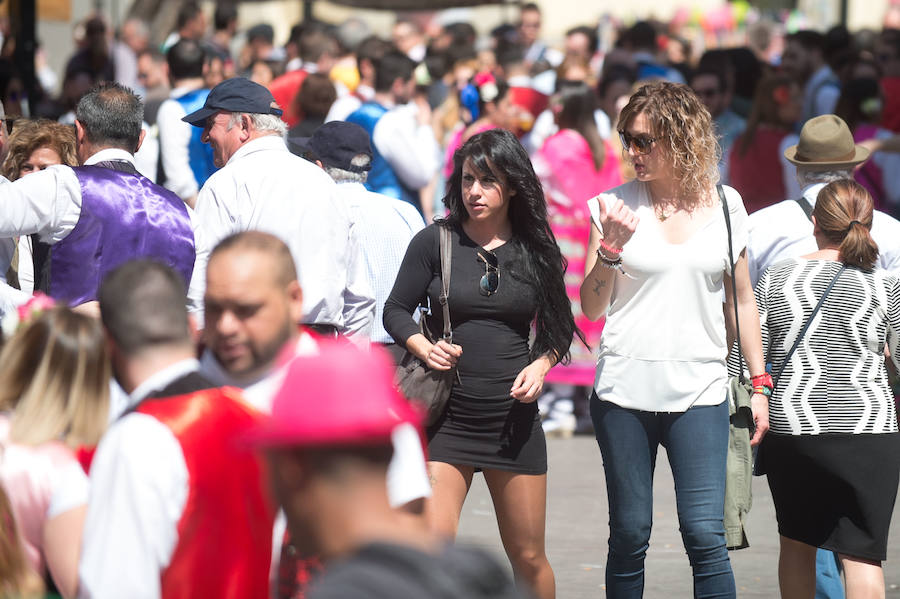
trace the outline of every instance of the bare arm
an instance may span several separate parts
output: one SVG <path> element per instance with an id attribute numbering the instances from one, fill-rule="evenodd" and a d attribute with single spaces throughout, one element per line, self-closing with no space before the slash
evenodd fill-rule
<path id="1" fill-rule="evenodd" d="M 598 320 L 608 309 L 612 294 L 615 271 L 601 265 L 597 255 L 601 237 L 600 232 L 596 225 L 592 223 L 586 262 L 585 278 L 580 289 L 580 298 L 582 310 L 586 317 L 592 321 Z"/>
<path id="2" fill-rule="evenodd" d="M 627 207 L 621 199 L 617 199 L 611 208 L 607 210 L 604 198 L 597 198 L 599 209 L 598 219 L 601 227 L 592 222 L 586 265 L 585 279 L 580 289 L 580 296 L 583 313 L 594 322 L 606 313 L 611 299 L 614 281 L 615 271 L 605 266 L 599 256 L 598 252 L 609 261 L 618 259 L 619 256 L 602 247 L 601 240 L 610 248 L 621 250 L 633 235 L 639 220 L 638 216 Z"/>
<path id="3" fill-rule="evenodd" d="M 747 264 L 746 249 L 742 251 L 734 267 L 737 293 L 737 310 L 740 321 L 741 349 L 751 376 L 765 374 L 765 363 L 763 353 L 759 314 L 749 275 Z M 768 419 L 768 398 L 761 394 L 754 394 L 751 401 L 756 430 L 751 445 L 758 444 L 769 428 Z M 725 313 L 726 317 L 727 338 L 733 340 L 735 336 L 734 309 L 734 298 L 732 292 L 730 276 L 726 273 L 724 283 L 726 295 Z"/>
<path id="4" fill-rule="evenodd" d="M 78 562 L 81 545 L 82 535 L 87 508 L 86 504 L 71 509 L 51 518 L 45 523 L 43 533 L 43 549 L 49 571 L 61 595 L 66 598 L 76 597 L 78 582 Z"/>

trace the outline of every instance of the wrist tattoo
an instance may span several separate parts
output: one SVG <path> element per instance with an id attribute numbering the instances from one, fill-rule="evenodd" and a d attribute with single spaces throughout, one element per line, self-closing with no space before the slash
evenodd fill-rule
<path id="1" fill-rule="evenodd" d="M 596 282 L 595 280 L 595 285 L 593 290 L 595 294 L 599 295 L 603 294 L 601 290 L 607 286 L 607 281 L 603 280 L 597 280 Z"/>

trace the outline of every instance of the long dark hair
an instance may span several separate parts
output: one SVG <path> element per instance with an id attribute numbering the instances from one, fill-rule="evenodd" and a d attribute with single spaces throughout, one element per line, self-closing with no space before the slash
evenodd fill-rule
<path id="1" fill-rule="evenodd" d="M 541 186 L 525 150 L 513 134 L 503 129 L 492 129 L 473 136 L 454 154 L 454 171 L 448 182 L 446 195 L 443 200 L 449 211 L 447 218 L 435 220 L 439 225 L 452 227 L 469 219 L 462 198 L 462 169 L 466 160 L 470 160 L 475 169 L 483 173 L 491 173 L 500 180 L 505 179 L 511 191 L 516 190 L 509 200 L 509 219 L 512 226 L 513 237 L 510 241 L 519 252 L 521 267 L 512 271 L 510 275 L 529 284 L 536 290 L 538 302 L 535 324 L 536 333 L 531 350 L 532 359 L 549 352 L 560 362 L 567 363 L 569 359 L 569 350 L 574 333 L 586 344 L 583 333 L 576 327 L 564 281 L 567 262 L 563 257 L 548 223 L 546 203 Z"/>
<path id="2" fill-rule="evenodd" d="M 592 89 L 583 82 L 568 83 L 560 87 L 555 100 L 559 108 L 557 122 L 560 129 L 571 129 L 576 131 L 583 137 L 590 147 L 594 165 L 596 171 L 600 171 L 605 160 L 605 147 L 596 124 L 594 113 L 597 108 L 597 99 Z"/>

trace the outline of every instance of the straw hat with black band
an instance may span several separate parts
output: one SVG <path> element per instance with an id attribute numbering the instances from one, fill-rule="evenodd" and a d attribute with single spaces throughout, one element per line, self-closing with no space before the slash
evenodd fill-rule
<path id="1" fill-rule="evenodd" d="M 798 167 L 810 170 L 840 170 L 849 169 L 866 161 L 870 154 L 868 149 L 854 142 L 853 136 L 846 123 L 839 116 L 828 114 L 809 119 L 801 130 L 798 143 L 787 148 L 784 153 L 787 160 Z"/>

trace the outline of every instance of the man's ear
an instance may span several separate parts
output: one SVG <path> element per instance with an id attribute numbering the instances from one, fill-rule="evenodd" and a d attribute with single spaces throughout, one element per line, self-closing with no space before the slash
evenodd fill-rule
<path id="1" fill-rule="evenodd" d="M 241 141 L 247 141 L 250 137 L 253 130 L 253 125 L 251 117 L 247 114 L 241 114 Z"/>
<path id="2" fill-rule="evenodd" d="M 142 128 L 139 137 L 138 141 L 134 149 L 135 154 L 139 151 L 140 147 L 141 147 L 146 135 L 146 129 Z"/>
<path id="3" fill-rule="evenodd" d="M 188 313 L 188 328 L 190 336 L 194 345 L 199 347 L 202 341 L 202 330 L 198 324 L 196 316 L 194 313 Z"/>
<path id="4" fill-rule="evenodd" d="M 289 302 L 290 315 L 292 322 L 295 326 L 300 324 L 303 316 L 303 296 L 302 289 L 298 281 L 294 280 L 288 284 L 287 291 Z"/>
<path id="5" fill-rule="evenodd" d="M 78 145 L 83 144 L 85 139 L 85 131 L 83 125 L 76 118 L 75 122 L 76 138 Z"/>

